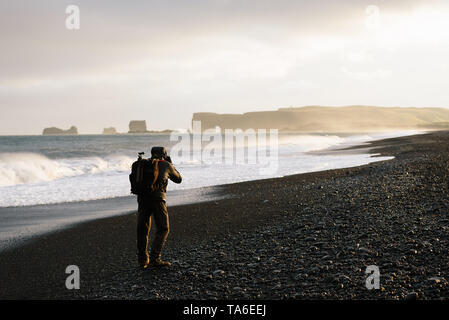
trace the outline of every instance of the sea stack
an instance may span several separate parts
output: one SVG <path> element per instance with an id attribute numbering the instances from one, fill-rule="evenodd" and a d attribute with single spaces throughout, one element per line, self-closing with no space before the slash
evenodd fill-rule
<path id="1" fill-rule="evenodd" d="M 67 130 L 60 129 L 56 127 L 52 127 L 46 128 L 43 130 L 43 135 L 77 135 L 78 133 L 77 127 L 76 126 L 72 126 Z"/>
<path id="2" fill-rule="evenodd" d="M 114 127 L 110 127 L 108 128 L 104 128 L 103 130 L 103 134 L 109 135 L 116 134 L 117 134 L 117 132 L 115 128 Z"/>
<path id="3" fill-rule="evenodd" d="M 144 120 L 131 120 L 129 124 L 129 132 L 127 133 L 148 133 L 149 131 L 147 130 L 146 121 Z"/>

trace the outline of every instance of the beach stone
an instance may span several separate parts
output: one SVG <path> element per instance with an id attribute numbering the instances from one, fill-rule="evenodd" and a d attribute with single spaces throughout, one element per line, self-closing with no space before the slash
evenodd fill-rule
<path id="1" fill-rule="evenodd" d="M 224 270 L 218 269 L 214 271 L 213 272 L 214 277 L 216 275 L 224 274 L 226 272 Z"/>
<path id="2" fill-rule="evenodd" d="M 432 277 L 427 280 L 437 283 L 440 283 L 442 280 L 442 278 L 440 277 Z"/>

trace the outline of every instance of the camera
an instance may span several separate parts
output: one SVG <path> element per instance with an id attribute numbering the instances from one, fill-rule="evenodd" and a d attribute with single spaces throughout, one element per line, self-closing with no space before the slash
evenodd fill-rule
<path id="1" fill-rule="evenodd" d="M 166 151 L 165 147 L 162 147 L 158 146 L 156 147 L 152 147 L 151 152 L 152 159 L 153 158 L 158 159 L 162 159 L 168 161 L 166 162 L 172 163 L 170 156 L 168 156 Z"/>

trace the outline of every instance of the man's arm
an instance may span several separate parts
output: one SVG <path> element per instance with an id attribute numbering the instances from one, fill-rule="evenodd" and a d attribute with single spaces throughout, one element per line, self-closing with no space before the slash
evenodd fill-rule
<path id="1" fill-rule="evenodd" d="M 182 178 L 180 174 L 170 162 L 169 165 L 169 179 L 175 183 L 179 184 L 180 183 L 182 182 Z"/>

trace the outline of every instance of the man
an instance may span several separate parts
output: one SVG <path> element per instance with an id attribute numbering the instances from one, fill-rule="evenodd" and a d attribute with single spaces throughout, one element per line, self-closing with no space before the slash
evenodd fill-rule
<path id="1" fill-rule="evenodd" d="M 182 177 L 172 164 L 170 159 L 167 155 L 164 147 L 153 147 L 151 151 L 151 156 L 145 169 L 145 174 L 151 177 L 150 185 L 145 192 L 138 194 L 137 243 L 137 248 L 138 262 L 141 268 L 145 269 L 149 266 L 161 267 L 162 266 L 171 266 L 170 262 L 161 260 L 161 252 L 169 232 L 169 219 L 166 204 L 166 190 L 169 179 L 176 183 L 181 183 Z M 151 219 L 152 215 L 154 220 L 156 228 L 156 233 L 153 241 L 151 245 L 151 251 L 148 255 L 148 247 L 149 233 L 151 226 Z"/>

